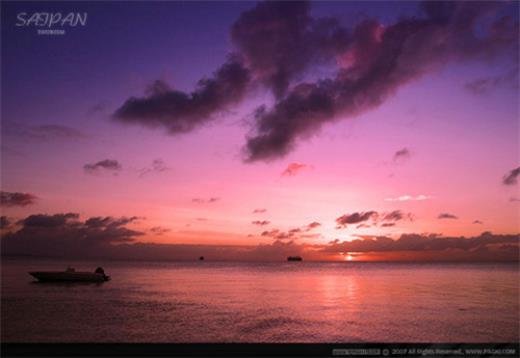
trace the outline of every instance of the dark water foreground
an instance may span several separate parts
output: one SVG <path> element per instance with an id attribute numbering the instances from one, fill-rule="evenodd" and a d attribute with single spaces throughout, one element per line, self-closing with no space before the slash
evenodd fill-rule
<path id="1" fill-rule="evenodd" d="M 517 264 L 409 264 L 387 263 L 228 263 L 196 262 L 189 263 L 67 262 L 44 260 L 25 260 L 3 259 L 2 263 L 1 302 L 1 342 L 299 342 L 519 342 L 519 270 Z M 92 270 L 101 264 L 113 280 L 100 284 L 36 284 L 26 271 L 60 269 L 72 264 L 78 269 Z"/>

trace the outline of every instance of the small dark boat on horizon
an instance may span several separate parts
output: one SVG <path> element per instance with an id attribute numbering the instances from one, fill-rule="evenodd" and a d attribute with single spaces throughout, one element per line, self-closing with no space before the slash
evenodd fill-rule
<path id="1" fill-rule="evenodd" d="M 289 256 L 288 258 L 287 256 L 287 261 L 303 261 L 302 257 L 298 256 Z"/>
<path id="2" fill-rule="evenodd" d="M 64 271 L 47 271 L 29 272 L 29 274 L 41 282 L 104 282 L 110 280 L 110 276 L 107 276 L 104 271 L 103 268 L 99 267 L 93 272 L 83 272 L 77 271 L 73 268 L 69 267 Z"/>

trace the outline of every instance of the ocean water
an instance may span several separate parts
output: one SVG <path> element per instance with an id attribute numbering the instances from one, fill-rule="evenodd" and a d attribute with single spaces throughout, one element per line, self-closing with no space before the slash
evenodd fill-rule
<path id="1" fill-rule="evenodd" d="M 302 262 L 282 263 L 230 263 L 200 262 L 178 263 L 103 262 L 3 259 L 1 277 L 1 341 L 7 342 L 328 342 L 519 342 L 519 269 L 517 264 L 423 264 L 401 263 L 321 263 Z M 78 270 L 92 270 L 101 265 L 113 280 L 100 284 L 36 284 L 27 272 L 33 270 L 60 270 L 72 264 Z"/>

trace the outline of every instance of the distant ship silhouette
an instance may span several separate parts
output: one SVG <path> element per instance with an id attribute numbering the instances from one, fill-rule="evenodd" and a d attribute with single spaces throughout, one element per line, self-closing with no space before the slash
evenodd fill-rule
<path id="1" fill-rule="evenodd" d="M 287 261 L 301 261 L 303 260 L 302 257 L 298 256 L 289 256 L 288 258 L 287 256 Z"/>

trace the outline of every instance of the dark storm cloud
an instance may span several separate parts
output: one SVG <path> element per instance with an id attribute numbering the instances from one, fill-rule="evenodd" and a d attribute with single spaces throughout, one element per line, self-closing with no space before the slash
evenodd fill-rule
<path id="1" fill-rule="evenodd" d="M 445 237 L 437 235 L 409 234 L 402 234 L 399 239 L 395 240 L 388 237 L 381 236 L 375 237 L 364 237 L 355 240 L 342 242 L 336 241 L 332 242 L 321 250 L 325 252 L 382 252 L 415 251 L 458 250 L 470 251 L 477 250 L 488 246 L 495 246 L 499 244 L 508 244 L 517 245 L 520 243 L 520 235 L 496 235 L 488 232 L 484 232 L 480 236 L 467 238 L 461 237 Z M 516 246 L 517 251 L 519 246 Z"/>
<path id="2" fill-rule="evenodd" d="M 396 210 L 389 212 L 380 212 L 373 211 L 361 212 L 356 212 L 349 214 L 342 215 L 336 219 L 337 229 L 346 228 L 348 225 L 357 224 L 356 228 L 361 228 L 368 227 L 379 224 L 383 227 L 387 227 L 394 226 L 398 221 L 405 220 L 413 221 L 413 215 L 410 213 L 404 213 L 400 210 Z"/>
<path id="3" fill-rule="evenodd" d="M 253 223 L 251 224 L 261 226 L 265 226 L 270 224 L 270 221 L 266 220 L 261 220 L 263 221 L 257 220 L 251 222 Z"/>
<path id="4" fill-rule="evenodd" d="M 455 215 L 448 213 L 441 213 L 438 215 L 438 219 L 457 219 L 459 218 Z"/>
<path id="5" fill-rule="evenodd" d="M 106 159 L 96 162 L 97 163 L 86 164 L 83 166 L 84 170 L 88 173 L 94 173 L 99 172 L 103 170 L 114 172 L 117 172 L 122 170 L 122 165 L 116 160 L 110 159 Z"/>
<path id="6" fill-rule="evenodd" d="M 43 214 L 31 215 L 19 221 L 20 229 L 16 231 L 6 233 L 2 238 L 2 248 L 3 254 L 12 255 L 24 254 L 56 257 L 86 257 L 95 255 L 97 251 L 106 249 L 113 244 L 128 242 L 143 234 L 141 232 L 129 229 L 124 226 L 134 221 L 136 217 L 127 218 L 99 217 L 93 217 L 83 222 L 79 220 L 79 214 L 73 213 L 65 213 L 52 215 Z"/>
<path id="7" fill-rule="evenodd" d="M 6 207 L 13 207 L 20 206 L 22 207 L 34 204 L 38 198 L 34 195 L 29 193 L 12 192 L 0 191 L 0 205 Z"/>
<path id="8" fill-rule="evenodd" d="M 474 27 L 485 14 L 495 13 L 500 5 L 490 3 L 434 2 L 421 5 L 426 15 L 421 18 L 402 19 L 386 27 L 374 20 L 364 20 L 354 28 L 348 42 L 348 50 L 340 57 L 344 62 L 334 77 L 322 79 L 315 82 L 301 83 L 295 86 L 271 108 L 261 107 L 255 113 L 255 128 L 247 140 L 245 149 L 247 161 L 270 160 L 281 157 L 293 150 L 298 141 L 316 135 L 325 123 L 356 116 L 381 105 L 402 86 L 434 70 L 450 60 L 461 60 L 469 58 L 490 58 L 505 48 L 517 45 L 517 24 L 506 17 L 500 17 L 481 35 L 474 35 Z M 442 9 L 450 7 L 449 11 Z"/>
<path id="9" fill-rule="evenodd" d="M 144 97 L 128 99 L 112 116 L 118 121 L 164 128 L 172 134 L 189 132 L 215 119 L 215 114 L 240 101 L 249 88 L 258 82 L 274 94 L 275 104 L 270 108 L 261 105 L 254 113 L 254 123 L 243 150 L 246 161 L 273 160 L 288 154 L 298 143 L 319 133 L 324 124 L 359 115 L 380 106 L 402 86 L 436 70 L 450 60 L 489 59 L 510 50 L 514 56 L 517 52 L 518 22 L 510 16 L 504 15 L 500 12 L 507 4 L 491 2 L 425 2 L 420 4 L 421 15 L 411 18 L 401 17 L 397 22 L 387 25 L 372 19 L 364 19 L 347 30 L 334 18 L 315 18 L 311 16 L 309 2 L 260 2 L 253 8 L 241 14 L 231 28 L 231 38 L 234 48 L 232 55 L 210 78 L 201 80 L 192 94 L 169 88 L 163 81 L 156 81 Z M 332 76 L 309 81 L 309 74 L 314 75 L 316 67 L 324 65 L 336 66 Z M 488 24 L 484 19 L 494 19 Z"/>
<path id="10" fill-rule="evenodd" d="M 311 65 L 325 61 L 333 61 L 335 57 L 346 50 L 349 42 L 349 36 L 348 31 L 340 26 L 337 19 L 331 18 L 315 19 L 310 16 L 310 6 L 308 2 L 269 2 L 259 2 L 253 9 L 244 12 L 233 25 L 231 31 L 231 38 L 240 53 L 245 59 L 254 76 L 271 89 L 277 99 L 283 97 L 293 80 L 298 80 L 304 71 Z"/>
<path id="11" fill-rule="evenodd" d="M 147 96 L 139 98 L 133 97 L 129 99 L 114 113 L 113 117 L 117 120 L 124 123 L 134 123 L 152 127 L 164 127 L 171 134 L 190 132 L 194 129 L 212 120 L 215 113 L 225 109 L 230 105 L 238 102 L 242 99 L 250 79 L 250 74 L 237 57 L 233 56 L 212 75 L 212 77 L 200 80 L 194 92 L 187 93 L 172 89 L 165 83 L 159 80 L 149 87 Z"/>
<path id="12" fill-rule="evenodd" d="M 520 167 L 518 167 L 516 168 L 511 170 L 508 174 L 504 175 L 503 179 L 502 180 L 503 184 L 508 185 L 512 185 L 517 184 L 518 180 L 517 179 L 520 175 Z"/>

